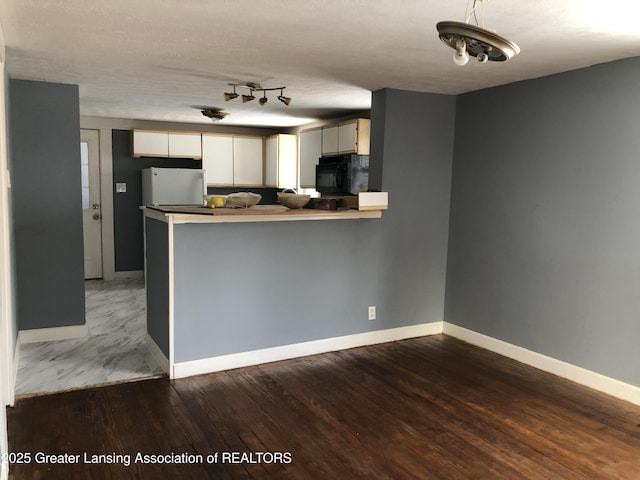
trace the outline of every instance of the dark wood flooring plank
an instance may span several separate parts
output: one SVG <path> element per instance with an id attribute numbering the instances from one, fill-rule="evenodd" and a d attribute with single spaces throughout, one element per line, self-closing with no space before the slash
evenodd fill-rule
<path id="1" fill-rule="evenodd" d="M 640 468 L 640 408 L 443 335 L 437 335 L 177 380 L 152 380 L 19 400 L 8 412 L 9 445 L 13 452 L 157 454 L 184 453 L 203 456 L 224 453 L 289 452 L 292 463 L 259 463 L 133 464 L 127 467 L 117 464 L 47 464 L 11 465 L 11 479 L 154 479 L 159 478 L 204 479 L 315 479 L 338 478 L 395 479 L 522 479 L 636 479 Z"/>

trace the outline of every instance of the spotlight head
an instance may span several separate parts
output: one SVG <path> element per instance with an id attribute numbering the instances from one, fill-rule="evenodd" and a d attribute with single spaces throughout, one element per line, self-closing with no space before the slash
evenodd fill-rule
<path id="1" fill-rule="evenodd" d="M 235 92 L 231 93 L 226 92 L 228 93 L 224 93 L 224 97 L 225 101 L 229 101 L 238 97 L 240 95 Z"/>
<path id="2" fill-rule="evenodd" d="M 255 97 L 252 93 L 252 92 L 248 95 L 242 95 L 241 99 L 242 103 L 246 103 L 255 99 Z"/>
<path id="3" fill-rule="evenodd" d="M 291 98 L 280 95 L 280 96 L 277 97 L 278 99 L 279 100 L 287 106 L 290 104 L 291 100 Z"/>
<path id="4" fill-rule="evenodd" d="M 262 106 L 264 106 L 268 101 L 267 97 L 265 96 L 263 96 L 263 97 L 259 99 L 259 104 Z"/>

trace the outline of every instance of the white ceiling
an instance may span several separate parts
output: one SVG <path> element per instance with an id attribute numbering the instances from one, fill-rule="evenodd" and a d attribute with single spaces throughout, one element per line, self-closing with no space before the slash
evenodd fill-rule
<path id="1" fill-rule="evenodd" d="M 434 25 L 441 20 L 464 21 L 466 0 L 0 0 L 0 20 L 6 43 L 7 68 L 11 78 L 79 84 L 81 115 L 198 123 L 211 123 L 195 107 L 224 107 L 231 115 L 220 123 L 230 125 L 294 126 L 370 108 L 371 91 L 387 87 L 424 92 L 456 94 L 640 55 L 640 3 L 636 0 L 493 0 L 484 2 L 484 25 L 520 45 L 521 53 L 506 63 L 480 64 L 473 59 L 463 68 L 452 64 L 453 51 L 440 42 Z M 222 93 L 230 90 L 227 83 L 260 82 L 264 88 L 286 86 L 285 94 L 293 99 L 288 108 L 275 99 L 279 92 L 267 94 L 270 100 L 263 108 L 255 101 L 244 104 L 238 99 L 224 103 Z"/>

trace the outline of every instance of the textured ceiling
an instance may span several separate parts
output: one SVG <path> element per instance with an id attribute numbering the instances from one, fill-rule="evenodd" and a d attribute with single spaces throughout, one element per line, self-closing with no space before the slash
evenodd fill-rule
<path id="1" fill-rule="evenodd" d="M 79 84 L 81 115 L 198 123 L 211 123 L 195 107 L 224 107 L 231 114 L 220 124 L 290 126 L 370 108 L 371 91 L 386 87 L 434 93 L 456 94 L 615 60 L 640 55 L 640 2 L 618 0 L 596 1 L 582 0 L 493 0 L 484 2 L 484 24 L 518 44 L 522 53 L 505 63 L 480 64 L 472 59 L 464 68 L 453 65 L 452 50 L 441 44 L 434 26 L 440 20 L 464 21 L 466 0 L 0 0 L 0 20 L 6 43 L 7 69 L 11 78 Z M 285 94 L 293 99 L 289 108 L 275 99 L 279 92 L 268 93 L 269 102 L 261 108 L 256 101 L 244 104 L 237 99 L 225 103 L 222 95 L 228 83 L 260 82 L 264 88 L 286 86 Z"/>

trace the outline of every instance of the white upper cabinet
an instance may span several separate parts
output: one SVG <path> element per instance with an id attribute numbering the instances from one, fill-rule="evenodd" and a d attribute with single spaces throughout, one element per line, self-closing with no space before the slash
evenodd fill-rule
<path id="1" fill-rule="evenodd" d="M 297 136 L 289 134 L 279 134 L 266 138 L 265 185 L 268 187 L 285 188 L 297 188 L 298 178 L 297 163 Z"/>
<path id="2" fill-rule="evenodd" d="M 202 158 L 201 141 L 201 134 L 192 132 L 180 132 L 156 131 L 133 129 L 133 140 L 132 157 L 139 157 L 180 158 L 191 158 L 198 159 Z"/>
<path id="3" fill-rule="evenodd" d="M 233 140 L 233 136 L 202 134 L 202 157 L 203 167 L 206 171 L 207 181 L 207 185 L 233 185 L 234 179 L 234 163 Z"/>
<path id="4" fill-rule="evenodd" d="M 322 155 L 328 155 L 337 154 L 339 151 L 338 125 L 330 125 L 332 126 L 322 127 Z"/>
<path id="5" fill-rule="evenodd" d="M 150 131 L 133 129 L 133 157 L 168 157 L 169 152 L 168 141 L 168 132 L 164 131 Z"/>
<path id="6" fill-rule="evenodd" d="M 338 124 L 326 126 L 322 128 L 322 155 L 329 155 L 353 153 L 364 155 L 368 155 L 370 150 L 370 119 L 359 118 L 342 122 Z"/>
<path id="7" fill-rule="evenodd" d="M 203 133 L 202 138 L 202 157 L 203 167 L 206 171 L 208 186 L 238 186 L 259 187 L 263 186 L 264 138 L 255 136 L 240 136 Z"/>
<path id="8" fill-rule="evenodd" d="M 369 155 L 370 151 L 370 119 L 355 119 L 346 122 L 340 123 L 338 129 L 338 153 L 354 153 L 362 155 Z"/>
<path id="9" fill-rule="evenodd" d="M 263 137 L 249 137 L 233 136 L 234 166 L 234 185 L 249 186 L 263 186 L 264 142 Z"/>
<path id="10" fill-rule="evenodd" d="M 300 132 L 299 138 L 299 154 L 300 188 L 315 188 L 316 174 L 316 166 L 322 154 L 322 128 L 316 128 Z"/>
<path id="11" fill-rule="evenodd" d="M 188 158 L 201 159 L 202 157 L 201 133 L 179 132 L 168 132 L 168 154 L 170 158 Z"/>

